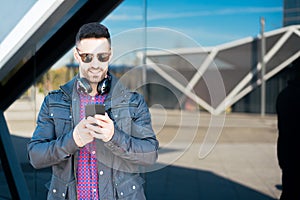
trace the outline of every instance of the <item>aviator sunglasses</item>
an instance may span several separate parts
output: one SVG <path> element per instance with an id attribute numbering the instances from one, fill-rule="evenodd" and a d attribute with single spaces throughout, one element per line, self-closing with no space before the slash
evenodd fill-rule
<path id="1" fill-rule="evenodd" d="M 76 48 L 77 52 L 81 58 L 82 62 L 86 63 L 90 63 L 93 60 L 94 54 L 88 53 L 79 53 L 79 49 L 77 48 Z M 109 52 L 107 53 L 100 53 L 96 54 L 97 56 L 98 61 L 103 62 L 107 62 L 109 60 L 111 53 Z"/>

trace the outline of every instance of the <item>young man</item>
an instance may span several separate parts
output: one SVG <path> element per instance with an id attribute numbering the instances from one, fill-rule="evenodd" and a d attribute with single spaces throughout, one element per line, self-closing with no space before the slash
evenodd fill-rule
<path id="1" fill-rule="evenodd" d="M 142 96 L 125 88 L 108 70 L 112 53 L 110 36 L 108 28 L 96 22 L 86 24 L 82 26 L 76 36 L 76 46 L 74 50 L 74 56 L 79 64 L 79 74 L 58 90 L 50 92 L 45 98 L 38 117 L 36 128 L 28 145 L 29 160 L 35 168 L 42 168 L 52 166 L 52 178 L 49 186 L 48 199 L 123 199 L 145 199 L 142 185 L 144 181 L 139 174 L 140 170 L 145 170 L 146 166 L 154 164 L 157 159 L 158 142 L 151 125 L 151 117 L 147 106 Z M 105 114 L 85 115 L 87 104 L 105 104 Z"/>

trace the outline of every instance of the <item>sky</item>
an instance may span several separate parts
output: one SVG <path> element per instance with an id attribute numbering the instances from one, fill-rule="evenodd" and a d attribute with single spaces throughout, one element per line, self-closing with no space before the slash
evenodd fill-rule
<path id="1" fill-rule="evenodd" d="M 246 37 L 250 37 L 257 36 L 260 32 L 260 19 L 262 16 L 265 20 L 265 31 L 273 30 L 282 27 L 283 4 L 283 0 L 213 0 L 183 0 L 179 1 L 173 0 L 147 0 L 147 27 L 162 27 L 171 29 L 187 35 L 195 40 L 202 46 L 212 46 L 232 41 Z M 143 16 L 144 4 L 144 0 L 132 0 L 125 1 L 106 18 L 103 23 L 110 27 L 111 32 L 115 33 L 119 33 L 125 30 L 144 26 Z"/>
<path id="2" fill-rule="evenodd" d="M 147 35 L 148 44 L 158 48 L 170 48 L 200 46 L 213 46 L 222 44 L 248 37 L 256 37 L 260 32 L 260 19 L 262 16 L 265 20 L 265 31 L 271 31 L 282 27 L 283 5 L 283 0 L 185 0 L 178 1 L 174 0 L 125 0 L 105 19 L 101 22 L 109 28 L 112 36 L 113 42 L 117 47 L 117 49 L 125 49 L 120 52 L 126 52 L 126 47 L 139 48 L 141 45 L 134 46 L 137 41 L 143 42 L 142 36 L 144 36 L 139 28 L 143 28 L 146 26 L 154 31 Z M 0 21 L 0 43 L 5 36 L 21 18 L 21 17 L 37 0 L 10 0 L 1 5 L 0 19 L 6 19 Z M 145 3 L 147 6 L 147 15 L 144 14 Z M 148 23 L 144 23 L 145 15 Z"/>

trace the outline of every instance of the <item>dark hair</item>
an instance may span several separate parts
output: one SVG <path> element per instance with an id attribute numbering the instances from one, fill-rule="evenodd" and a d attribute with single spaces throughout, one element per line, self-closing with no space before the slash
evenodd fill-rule
<path id="1" fill-rule="evenodd" d="M 97 22 L 90 22 L 92 23 L 88 23 L 81 26 L 77 34 L 76 35 L 76 44 L 82 40 L 82 39 L 89 38 L 106 38 L 111 45 L 111 43 L 110 34 L 108 30 L 108 28 L 101 24 Z"/>

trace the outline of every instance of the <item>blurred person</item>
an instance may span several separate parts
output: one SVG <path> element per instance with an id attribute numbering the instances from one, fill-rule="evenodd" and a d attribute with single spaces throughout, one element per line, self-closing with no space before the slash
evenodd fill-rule
<path id="1" fill-rule="evenodd" d="M 281 195 L 280 200 L 293 200 L 300 199 L 299 180 L 300 182 L 300 161 L 299 152 L 300 148 L 299 144 L 300 140 L 300 61 L 299 57 L 297 62 L 293 63 L 295 78 L 288 81 L 287 87 L 282 90 L 279 94 L 277 98 L 276 106 L 278 125 L 277 155 L 280 168 L 282 172 L 282 191 Z"/>
<path id="2" fill-rule="evenodd" d="M 83 24 L 76 36 L 76 42 L 73 55 L 79 64 L 79 73 L 71 80 L 57 90 L 51 92 L 45 97 L 38 116 L 37 125 L 28 146 L 28 156 L 33 167 L 38 168 L 52 167 L 52 178 L 48 185 L 47 199 L 82 199 L 86 200 L 93 199 L 133 199 L 138 200 L 145 199 L 143 186 L 144 180 L 140 174 L 146 167 L 155 163 L 157 159 L 158 142 L 151 124 L 151 117 L 146 103 L 142 95 L 130 91 L 121 84 L 116 77 L 109 73 L 109 62 L 112 56 L 111 39 L 108 29 L 103 25 L 96 22 Z M 85 110 L 87 104 L 100 104 L 105 105 L 105 114 L 97 114 L 86 117 Z"/>

